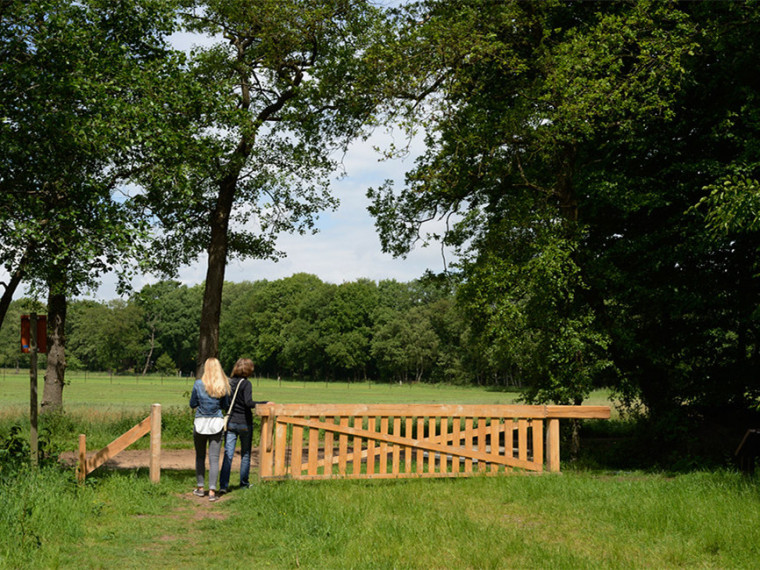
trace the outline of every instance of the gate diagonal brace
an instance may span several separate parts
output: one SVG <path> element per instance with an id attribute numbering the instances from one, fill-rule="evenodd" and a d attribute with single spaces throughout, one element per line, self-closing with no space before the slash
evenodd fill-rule
<path id="1" fill-rule="evenodd" d="M 424 439 L 414 439 L 388 434 L 384 434 L 359 428 L 342 426 L 321 421 L 287 416 L 279 416 L 276 421 L 278 423 L 295 425 L 308 428 L 325 430 L 330 432 L 369 439 L 429 451 L 436 452 L 446 455 L 455 455 L 463 458 L 489 462 L 501 465 L 531 470 L 537 470 L 536 463 L 524 460 L 491 454 L 481 451 L 454 448 Z"/>

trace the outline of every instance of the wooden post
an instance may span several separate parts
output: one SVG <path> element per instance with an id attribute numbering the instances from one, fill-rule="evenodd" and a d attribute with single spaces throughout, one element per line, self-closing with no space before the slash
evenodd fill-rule
<path id="1" fill-rule="evenodd" d="M 259 475 L 261 477 L 272 477 L 272 435 L 271 423 L 273 419 L 271 415 L 261 415 L 261 422 L 260 458 Z"/>
<path id="2" fill-rule="evenodd" d="M 150 421 L 151 426 L 150 441 L 150 455 L 149 476 L 152 483 L 160 483 L 160 477 L 161 441 L 161 405 L 156 403 L 151 406 Z"/>
<path id="3" fill-rule="evenodd" d="M 30 449 L 32 466 L 37 468 L 38 462 L 38 376 L 38 355 L 37 332 L 37 314 L 31 311 L 30 316 Z"/>
<path id="4" fill-rule="evenodd" d="M 559 419 L 555 418 L 548 419 L 548 424 L 546 444 L 546 450 L 547 470 L 550 472 L 560 472 L 560 440 Z"/>
<path id="5" fill-rule="evenodd" d="M 86 458 L 86 434 L 79 434 L 79 457 L 77 473 L 77 477 L 79 484 L 84 483 L 87 471 Z"/>

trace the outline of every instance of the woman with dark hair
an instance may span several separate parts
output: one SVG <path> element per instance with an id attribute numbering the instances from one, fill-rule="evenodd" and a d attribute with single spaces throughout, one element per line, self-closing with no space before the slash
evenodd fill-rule
<path id="1" fill-rule="evenodd" d="M 238 438 L 240 439 L 241 448 L 240 487 L 246 489 L 249 485 L 249 479 L 253 424 L 252 419 L 252 409 L 258 404 L 263 402 L 252 400 L 252 386 L 248 379 L 252 374 L 255 367 L 251 359 L 241 358 L 235 364 L 230 375 L 230 384 L 231 394 L 236 394 L 230 412 L 226 434 L 224 455 L 220 478 L 220 493 L 228 492 L 232 461 Z"/>

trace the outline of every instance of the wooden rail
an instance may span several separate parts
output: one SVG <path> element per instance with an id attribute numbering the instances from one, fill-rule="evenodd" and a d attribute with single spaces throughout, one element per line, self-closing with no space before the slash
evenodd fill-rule
<path id="1" fill-rule="evenodd" d="M 262 404 L 255 410 L 262 420 L 260 463 L 260 479 L 285 479 L 459 477 L 480 474 L 490 475 L 518 470 L 537 472 L 560 470 L 559 439 L 559 420 L 570 418 L 610 418 L 610 407 L 604 406 L 454 405 L 354 405 Z"/>
<path id="2" fill-rule="evenodd" d="M 153 404 L 149 416 L 96 453 L 88 459 L 86 449 L 86 434 L 79 434 L 79 457 L 77 473 L 78 482 L 83 482 L 88 474 L 122 451 L 145 435 L 150 431 L 150 453 L 149 474 L 151 482 L 158 483 L 160 479 L 161 431 L 161 404 Z"/>

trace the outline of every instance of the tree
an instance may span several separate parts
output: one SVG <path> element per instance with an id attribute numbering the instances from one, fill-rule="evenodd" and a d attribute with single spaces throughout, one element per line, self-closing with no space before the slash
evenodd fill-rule
<path id="1" fill-rule="evenodd" d="M 140 307 L 145 315 L 146 336 L 149 340 L 144 356 L 143 370 L 151 369 L 150 361 L 155 362 L 164 353 L 172 360 L 174 368 L 189 374 L 195 372 L 195 365 L 202 294 L 202 285 L 188 287 L 176 281 L 161 281 L 154 284 L 145 286 L 133 297 L 134 303 Z"/>
<path id="2" fill-rule="evenodd" d="M 111 3 L 94 0 L 75 3 L 57 0 L 3 1 L 0 25 L 0 157 L 0 226 L 1 262 L 12 277 L 5 289 L 0 312 L 22 278 L 37 290 L 48 289 L 48 363 L 42 402 L 43 409 L 61 408 L 65 363 L 65 323 L 68 297 L 96 284 L 99 276 L 129 258 L 144 227 L 144 219 L 134 217 L 119 193 L 119 185 L 134 167 L 127 151 L 145 134 L 139 117 L 149 84 L 168 60 L 163 36 L 173 28 L 173 13 L 170 1 L 151 0 Z"/>
<path id="3" fill-rule="evenodd" d="M 195 49 L 188 75 L 187 95 L 193 102 L 196 112 L 188 123 L 180 147 L 167 148 L 143 182 L 147 189 L 145 200 L 164 224 L 165 234 L 160 241 L 166 248 L 182 247 L 182 262 L 206 252 L 208 262 L 199 342 L 198 363 L 217 354 L 225 265 L 231 256 L 277 257 L 276 236 L 285 231 L 305 232 L 313 228 L 316 213 L 336 205 L 328 190 L 328 178 L 335 168 L 332 152 L 357 136 L 374 108 L 371 96 L 357 90 L 346 78 L 362 74 L 360 53 L 372 38 L 370 32 L 378 13 L 362 0 L 322 0 L 318 2 L 298 0 L 219 1 L 189 2 L 185 20 L 189 29 L 207 36 L 225 38 L 211 47 Z"/>
<path id="4" fill-rule="evenodd" d="M 652 418 L 672 422 L 674 418 L 739 417 L 757 397 L 758 343 L 756 308 L 760 293 L 753 255 L 759 243 L 756 228 L 737 217 L 737 204 L 752 203 L 758 156 L 757 76 L 748 70 L 757 54 L 758 11 L 752 2 L 716 3 L 430 2 L 411 7 L 408 31 L 398 39 L 407 56 L 393 64 L 413 77 L 395 91 L 408 102 L 413 121 L 429 129 L 428 151 L 408 177 L 406 189 L 395 195 L 389 188 L 373 190 L 374 210 L 386 249 L 401 254 L 417 236 L 420 220 L 453 212 L 458 218 L 444 239 L 460 248 L 464 297 L 476 335 L 493 342 L 497 357 L 518 365 L 537 398 L 578 401 L 597 381 L 614 385 L 633 399 L 641 398 Z M 708 228 L 737 222 L 747 231 L 718 236 Z M 727 187 L 740 200 L 729 201 Z"/>

